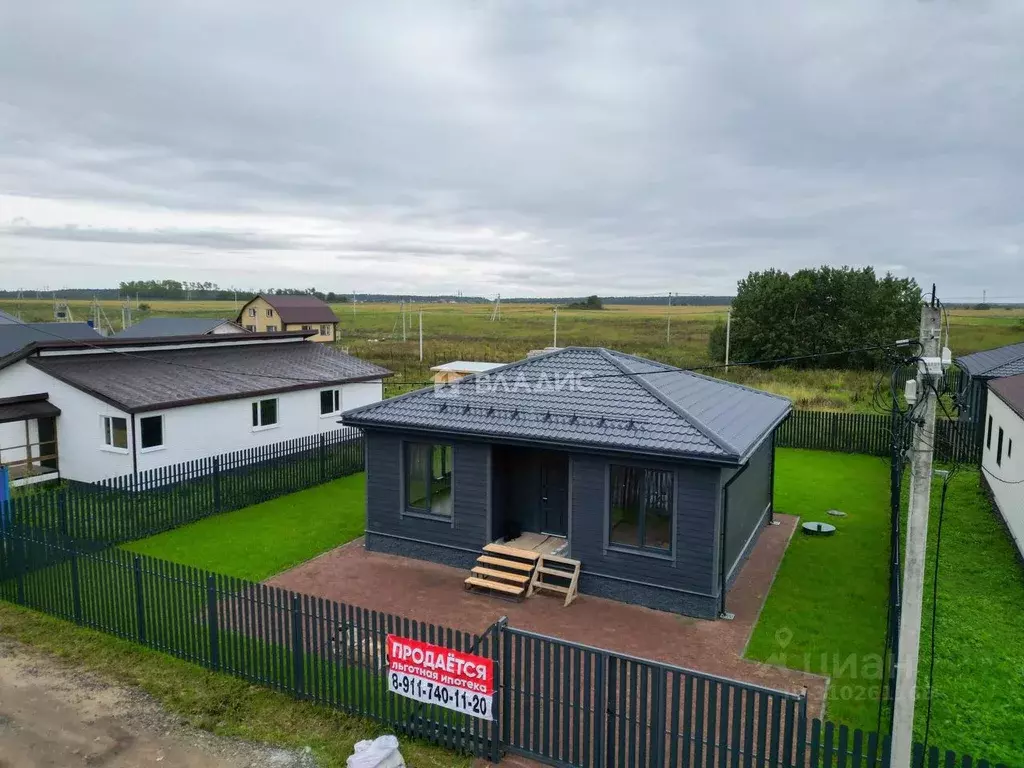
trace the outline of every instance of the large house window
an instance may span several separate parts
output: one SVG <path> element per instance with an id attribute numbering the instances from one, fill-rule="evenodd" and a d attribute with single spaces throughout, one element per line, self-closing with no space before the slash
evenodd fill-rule
<path id="1" fill-rule="evenodd" d="M 268 324 L 266 327 L 266 331 L 269 332 L 276 332 L 277 330 L 277 326 L 272 324 Z"/>
<path id="2" fill-rule="evenodd" d="M 102 419 L 104 435 L 104 444 L 106 447 L 118 450 L 128 450 L 127 419 L 123 417 L 103 416 Z"/>
<path id="3" fill-rule="evenodd" d="M 996 458 L 997 466 L 1001 466 L 1004 438 L 1004 431 L 1001 426 L 998 431 Z"/>
<path id="4" fill-rule="evenodd" d="M 320 391 L 320 415 L 325 416 L 334 415 L 340 412 L 341 408 L 340 390 L 336 389 L 330 389 Z"/>
<path id="5" fill-rule="evenodd" d="M 610 465 L 609 544 L 665 554 L 671 552 L 672 546 L 674 491 L 673 473 L 669 471 L 622 465 Z"/>
<path id="6" fill-rule="evenodd" d="M 274 315 L 274 310 L 270 308 L 266 308 L 266 317 L 273 317 Z"/>
<path id="7" fill-rule="evenodd" d="M 453 450 L 451 445 L 437 445 L 422 443 L 406 443 L 405 448 L 405 492 L 406 506 L 409 511 L 435 515 L 450 519 L 453 513 L 453 489 L 452 485 L 453 463 Z"/>
<path id="8" fill-rule="evenodd" d="M 328 324 L 321 324 L 320 327 L 320 334 L 318 335 L 324 336 L 328 336 L 332 335 L 332 326 Z"/>
<path id="9" fill-rule="evenodd" d="M 245 326 L 246 330 L 250 332 L 255 332 L 256 330 L 256 326 L 251 324 L 249 324 Z"/>
<path id="10" fill-rule="evenodd" d="M 257 317 L 257 312 L 256 308 L 249 308 L 248 311 L 248 316 L 253 318 Z"/>
<path id="11" fill-rule="evenodd" d="M 278 422 L 278 400 L 275 398 L 268 398 L 251 403 L 252 421 L 252 425 L 253 429 L 263 429 L 275 426 Z"/>
<path id="12" fill-rule="evenodd" d="M 141 450 L 154 449 L 163 447 L 164 443 L 163 430 L 163 415 L 141 417 L 139 421 L 140 445 Z"/>

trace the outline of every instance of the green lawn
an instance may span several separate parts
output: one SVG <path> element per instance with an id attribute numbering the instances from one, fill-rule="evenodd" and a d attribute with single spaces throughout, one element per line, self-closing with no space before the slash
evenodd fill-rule
<path id="1" fill-rule="evenodd" d="M 747 651 L 747 657 L 829 675 L 832 679 L 827 707 L 828 718 L 859 728 L 876 729 L 886 613 L 888 526 L 888 468 L 883 459 L 797 450 L 779 450 L 776 485 L 776 509 L 812 520 L 829 520 L 837 525 L 837 535 L 824 539 L 796 535 L 787 552 Z M 952 482 L 947 499 L 940 565 L 935 677 L 930 744 L 1009 765 L 1024 765 L 1024 742 L 1021 738 L 1021 704 L 1024 687 L 1024 575 L 1008 536 L 980 489 L 977 471 L 964 470 Z M 922 641 L 916 726 L 918 739 L 924 737 L 930 644 L 930 606 L 941 482 L 934 487 L 925 613 Z M 833 507 L 849 514 L 843 519 L 826 518 L 823 513 Z"/>
<path id="2" fill-rule="evenodd" d="M 124 547 L 132 551 L 245 579 L 260 581 L 361 535 L 365 527 L 365 474 L 361 473 L 236 511 L 222 514 L 154 536 L 128 543 Z"/>
<path id="3" fill-rule="evenodd" d="M 826 713 L 831 719 L 860 728 L 876 730 L 878 690 L 882 682 L 882 654 L 884 650 L 887 594 L 888 496 L 888 465 L 884 460 L 873 457 L 781 448 L 777 453 L 776 510 L 799 516 L 804 520 L 832 522 L 837 528 L 836 536 L 824 538 L 794 534 L 746 653 L 751 658 L 832 677 Z M 825 513 L 833 508 L 848 514 L 842 518 L 827 517 Z"/>

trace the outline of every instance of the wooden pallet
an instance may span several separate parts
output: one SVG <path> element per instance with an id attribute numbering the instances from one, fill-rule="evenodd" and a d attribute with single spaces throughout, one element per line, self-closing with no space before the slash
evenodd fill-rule
<path id="1" fill-rule="evenodd" d="M 492 543 L 484 546 L 484 552 L 478 559 L 465 583 L 466 588 L 487 591 L 500 596 L 521 599 L 525 596 L 534 576 L 536 565 L 540 557 L 537 553 Z"/>
<path id="2" fill-rule="evenodd" d="M 580 561 L 554 555 L 542 555 L 538 559 L 527 593 L 528 598 L 538 591 L 554 592 L 565 596 L 564 607 L 568 606 L 578 595 L 578 584 L 581 565 Z"/>

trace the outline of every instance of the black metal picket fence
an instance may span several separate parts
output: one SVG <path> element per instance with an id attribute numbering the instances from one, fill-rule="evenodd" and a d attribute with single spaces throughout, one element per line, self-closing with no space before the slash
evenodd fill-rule
<path id="1" fill-rule="evenodd" d="M 496 761 L 507 751 L 554 765 L 588 768 L 619 766 L 661 768 L 881 768 L 888 765 L 888 739 L 809 718 L 805 697 L 576 644 L 496 623 L 479 635 L 272 587 L 111 548 L 83 546 L 56 531 L 18 527 L 0 533 L 0 598 L 298 697 L 384 723 L 394 731 Z M 417 703 L 388 692 L 386 641 L 389 633 L 491 658 L 498 668 L 493 720 L 476 719 L 433 704 Z M 917 745 L 913 768 L 988 768 L 988 762 Z"/>
<path id="2" fill-rule="evenodd" d="M 8 514 L 10 523 L 55 531 L 78 541 L 100 541 L 114 544 L 145 537 L 213 515 L 257 504 L 364 470 L 363 438 L 361 431 L 350 427 L 255 448 L 204 458 L 92 483 L 69 482 L 52 489 L 34 492 L 12 499 Z"/>
<path id="3" fill-rule="evenodd" d="M 796 410 L 779 428 L 776 438 L 778 447 L 797 448 L 865 454 L 888 457 L 892 450 L 892 416 L 885 415 Z M 940 462 L 958 462 L 981 464 L 981 450 L 974 427 L 970 423 L 941 419 L 936 422 L 935 459 Z"/>

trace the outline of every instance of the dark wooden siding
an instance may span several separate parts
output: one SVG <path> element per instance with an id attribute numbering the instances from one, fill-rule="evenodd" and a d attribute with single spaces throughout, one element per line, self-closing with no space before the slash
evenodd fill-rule
<path id="1" fill-rule="evenodd" d="M 771 482 L 773 467 L 772 441 L 770 437 L 751 457 L 747 469 L 727 488 L 728 510 L 726 525 L 726 561 L 731 575 L 738 561 L 743 557 L 745 548 L 764 519 L 765 511 L 770 502 Z M 728 482 L 732 473 L 723 473 L 723 482 Z"/>
<path id="2" fill-rule="evenodd" d="M 366 430 L 367 505 L 367 531 L 371 534 L 381 534 L 462 549 L 478 551 L 487 541 L 489 470 L 490 445 L 459 442 L 452 442 L 454 459 L 453 479 L 454 487 L 454 521 L 430 519 L 402 514 L 402 451 L 405 440 L 401 435 Z"/>
<path id="3" fill-rule="evenodd" d="M 607 503 L 607 468 L 612 461 L 603 457 L 575 454 L 572 461 L 572 487 L 570 536 L 571 556 L 582 561 L 584 573 L 707 595 L 716 593 L 715 567 L 718 541 L 716 527 L 720 488 L 720 470 L 693 465 L 675 466 L 677 506 L 674 561 L 606 547 Z"/>

